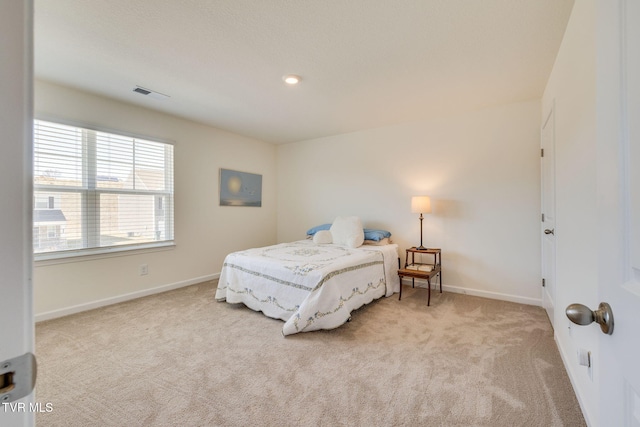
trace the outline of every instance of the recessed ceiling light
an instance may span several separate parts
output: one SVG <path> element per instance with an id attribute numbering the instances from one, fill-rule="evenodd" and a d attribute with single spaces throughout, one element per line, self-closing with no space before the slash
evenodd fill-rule
<path id="1" fill-rule="evenodd" d="M 287 84 L 292 85 L 298 84 L 301 80 L 301 77 L 297 75 L 290 74 L 288 75 L 283 76 L 283 79 Z"/>

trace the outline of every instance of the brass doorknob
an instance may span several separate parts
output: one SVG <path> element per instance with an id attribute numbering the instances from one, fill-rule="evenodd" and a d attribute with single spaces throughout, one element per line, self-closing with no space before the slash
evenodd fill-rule
<path id="1" fill-rule="evenodd" d="M 595 322 L 599 324 L 603 333 L 611 335 L 613 332 L 614 323 L 612 310 L 609 304 L 601 302 L 597 310 L 593 311 L 586 306 L 581 304 L 572 304 L 567 307 L 565 312 L 568 318 L 574 323 L 580 325 L 588 325 L 595 321 Z"/>

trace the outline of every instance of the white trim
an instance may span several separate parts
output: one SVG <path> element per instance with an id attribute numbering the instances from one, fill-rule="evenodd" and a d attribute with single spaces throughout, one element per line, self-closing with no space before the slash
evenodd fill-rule
<path id="1" fill-rule="evenodd" d="M 117 246 L 102 247 L 63 251 L 38 253 L 34 254 L 34 262 L 36 267 L 55 264 L 70 263 L 106 258 L 126 256 L 174 249 L 176 245 L 172 239 L 167 241 L 142 243 Z"/>
<path id="2" fill-rule="evenodd" d="M 78 186 L 47 185 L 39 184 L 34 184 L 34 191 L 49 192 L 76 192 L 91 191 L 100 194 L 104 193 L 109 194 L 120 194 L 143 195 L 159 195 L 170 196 L 174 194 L 167 190 L 160 190 L 156 191 L 152 190 L 143 190 L 123 189 L 103 187 L 98 187 L 90 189 Z M 50 208 L 37 208 L 45 210 Z"/>
<path id="3" fill-rule="evenodd" d="M 59 117 L 54 115 L 36 113 L 34 119 L 44 121 L 56 123 L 63 125 L 82 128 L 93 131 L 99 132 L 116 134 L 127 137 L 153 142 L 157 142 L 175 146 L 176 145 L 176 141 L 160 137 L 146 135 L 120 129 L 106 127 L 82 121 L 78 121 Z"/>
<path id="4" fill-rule="evenodd" d="M 36 323 L 90 310 L 127 301 L 176 289 L 208 281 L 214 280 L 219 278 L 220 274 L 216 273 L 169 284 L 121 295 L 78 305 L 37 314 L 34 317 Z"/>
<path id="5" fill-rule="evenodd" d="M 541 298 L 532 298 L 515 295 L 501 293 L 481 290 L 461 287 L 457 286 L 443 285 L 442 287 L 443 291 L 481 297 L 490 299 L 506 301 L 528 305 L 542 306 L 542 302 Z M 431 280 L 432 290 L 431 289 L 433 299 L 434 293 L 439 293 L 439 284 L 438 279 Z M 415 279 L 416 287 L 422 287 L 426 288 L 427 282 L 422 279 Z"/>

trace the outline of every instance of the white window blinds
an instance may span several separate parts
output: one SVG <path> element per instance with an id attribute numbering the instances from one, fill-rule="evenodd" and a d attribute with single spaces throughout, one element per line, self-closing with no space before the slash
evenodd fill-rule
<path id="1" fill-rule="evenodd" d="M 173 146 L 169 144 L 49 122 L 36 120 L 34 127 L 34 200 L 33 233 L 35 259 L 50 257 L 44 255 L 66 256 L 169 244 L 173 243 Z"/>

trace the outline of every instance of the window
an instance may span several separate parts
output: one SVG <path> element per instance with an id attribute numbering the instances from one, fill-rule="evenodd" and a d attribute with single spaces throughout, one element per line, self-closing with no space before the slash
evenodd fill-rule
<path id="1" fill-rule="evenodd" d="M 36 120 L 34 127 L 34 250 L 36 259 L 59 257 L 172 244 L 173 240 L 173 146 L 169 144 L 44 121 Z"/>

